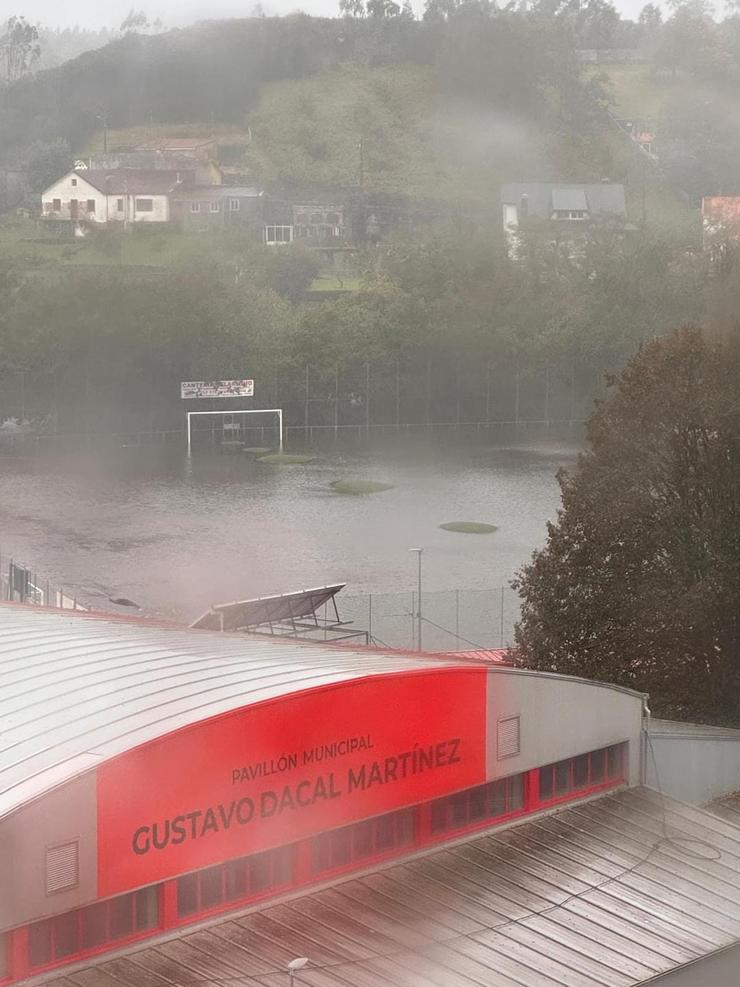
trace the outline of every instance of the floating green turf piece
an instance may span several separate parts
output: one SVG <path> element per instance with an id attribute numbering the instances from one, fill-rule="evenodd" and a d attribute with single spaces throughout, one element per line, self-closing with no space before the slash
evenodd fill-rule
<path id="1" fill-rule="evenodd" d="M 439 528 L 448 531 L 471 534 L 489 534 L 498 530 L 497 526 L 489 524 L 477 522 L 458 521 L 441 524 Z"/>
<path id="2" fill-rule="evenodd" d="M 304 465 L 315 460 L 316 457 L 312 455 L 283 453 L 274 453 L 260 456 L 257 461 L 263 463 L 271 465 Z"/>
<path id="3" fill-rule="evenodd" d="M 392 489 L 394 485 L 367 480 L 355 479 L 347 479 L 334 481 L 330 485 L 333 491 L 340 494 L 351 495 L 362 495 L 386 491 Z"/>

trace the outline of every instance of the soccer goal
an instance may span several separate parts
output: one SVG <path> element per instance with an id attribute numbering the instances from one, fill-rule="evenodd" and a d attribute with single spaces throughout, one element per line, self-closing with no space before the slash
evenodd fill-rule
<path id="1" fill-rule="evenodd" d="M 277 445 L 279 451 L 283 452 L 283 409 L 251 409 L 247 410 L 215 411 L 187 411 L 187 448 L 188 456 L 192 455 L 192 448 L 195 441 L 201 439 L 215 446 L 244 448 L 250 446 L 259 446 L 273 448 Z"/>

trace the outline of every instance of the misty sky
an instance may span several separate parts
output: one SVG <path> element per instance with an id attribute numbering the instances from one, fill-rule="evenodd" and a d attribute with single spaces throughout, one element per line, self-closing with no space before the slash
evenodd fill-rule
<path id="1" fill-rule="evenodd" d="M 17 4 L 11 0 L 0 0 L 0 21 L 13 14 L 22 14 L 32 21 L 39 21 L 49 26 L 63 26 L 118 27 L 130 8 L 144 9 L 151 20 L 160 17 L 167 26 L 180 26 L 198 19 L 248 15 L 254 6 L 254 0 L 78 0 L 74 3 L 61 3 L 57 0 L 21 0 Z M 262 5 L 267 13 L 284 14 L 299 8 L 308 13 L 333 16 L 337 13 L 338 0 L 263 0 Z M 616 5 L 625 16 L 635 16 L 648 0 L 617 0 Z M 423 9 L 423 0 L 413 0 L 415 9 Z"/>

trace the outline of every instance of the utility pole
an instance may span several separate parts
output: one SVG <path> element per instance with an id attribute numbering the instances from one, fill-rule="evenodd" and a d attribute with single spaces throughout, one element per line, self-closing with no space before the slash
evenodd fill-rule
<path id="1" fill-rule="evenodd" d="M 108 115 L 107 111 L 104 111 L 95 118 L 101 122 L 103 127 L 103 151 L 104 155 L 107 154 L 108 148 Z"/>
<path id="2" fill-rule="evenodd" d="M 422 652 L 422 558 L 423 548 L 415 548 L 408 550 L 417 554 L 418 567 L 417 570 L 417 591 L 416 636 L 416 650 Z"/>

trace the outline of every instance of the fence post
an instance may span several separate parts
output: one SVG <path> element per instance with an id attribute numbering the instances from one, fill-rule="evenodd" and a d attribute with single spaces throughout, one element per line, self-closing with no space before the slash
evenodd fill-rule
<path id="1" fill-rule="evenodd" d="M 432 368 L 431 357 L 428 357 L 427 364 L 426 398 L 426 423 L 428 427 L 431 423 L 431 384 Z"/>
<path id="2" fill-rule="evenodd" d="M 456 370 L 456 413 L 455 432 L 458 432 L 460 421 L 460 410 L 461 406 L 460 401 L 460 386 L 461 382 L 460 371 L 460 363 L 458 359 Z"/>
<path id="3" fill-rule="evenodd" d="M 309 425 L 309 410 L 310 390 L 309 367 L 308 363 L 305 368 L 305 394 L 304 417 L 304 425 L 307 429 Z"/>
<path id="4" fill-rule="evenodd" d="M 574 363 L 571 361 L 571 384 L 570 407 L 570 425 L 572 426 L 575 419 L 575 370 Z"/>
<path id="5" fill-rule="evenodd" d="M 491 363 L 489 359 L 487 366 L 487 375 L 486 398 L 486 424 L 490 423 L 491 390 Z"/>
<path id="6" fill-rule="evenodd" d="M 370 422 L 370 366 L 367 360 L 365 365 L 366 375 L 366 379 L 365 383 L 366 389 L 366 406 L 365 423 L 367 436 L 369 436 Z"/>
<path id="7" fill-rule="evenodd" d="M 337 364 L 335 371 L 335 384 L 334 407 L 334 437 L 336 442 L 338 437 L 339 415 L 339 368 Z"/>

